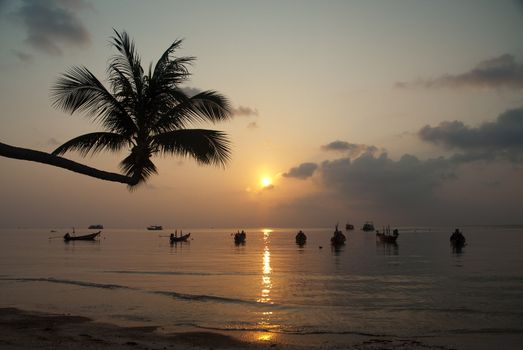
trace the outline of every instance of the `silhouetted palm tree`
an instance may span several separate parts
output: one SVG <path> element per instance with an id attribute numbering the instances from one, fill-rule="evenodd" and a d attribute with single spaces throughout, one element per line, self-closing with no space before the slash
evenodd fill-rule
<path id="1" fill-rule="evenodd" d="M 126 176 L 132 179 L 132 185 L 139 184 L 158 171 L 150 158 L 156 154 L 167 154 L 193 157 L 201 164 L 225 165 L 230 155 L 229 142 L 224 132 L 202 129 L 187 129 L 188 125 L 200 122 L 216 122 L 228 119 L 231 115 L 229 104 L 226 98 L 214 91 L 203 91 L 189 97 L 180 86 L 190 75 L 187 66 L 195 59 L 191 57 L 173 57 L 173 53 L 180 47 L 182 40 L 176 40 L 162 55 L 154 68 L 150 65 L 146 75 L 133 43 L 126 32 L 115 32 L 111 42 L 119 53 L 110 59 L 107 71 L 111 90 L 107 90 L 101 82 L 85 67 L 75 67 L 71 69 L 58 80 L 52 90 L 53 105 L 71 113 L 84 112 L 102 125 L 106 131 L 90 133 L 73 138 L 56 149 L 53 155 L 61 155 L 68 151 L 77 151 L 83 156 L 105 150 L 110 151 L 119 151 L 128 147 L 130 154 L 119 163 Z"/>
<path id="2" fill-rule="evenodd" d="M 52 89 L 53 105 L 70 113 L 83 112 L 102 125 L 106 131 L 86 134 L 69 140 L 50 154 L 39 151 L 16 147 L 0 143 L 0 155 L 11 158 L 34 161 L 56 166 L 101 179 L 119 182 L 134 186 L 145 181 L 150 175 L 158 172 L 151 159 L 153 155 L 166 154 L 192 157 L 201 164 L 225 165 L 230 156 L 229 142 L 224 132 L 202 129 L 187 129 L 192 124 L 203 122 L 217 122 L 231 118 L 231 110 L 227 99 L 215 91 L 203 91 L 189 97 L 181 86 L 190 76 L 187 66 L 193 61 L 194 57 L 173 57 L 175 50 L 179 48 L 182 41 L 177 39 L 159 59 L 154 68 L 150 65 L 146 75 L 133 43 L 126 32 L 114 31 L 111 43 L 119 52 L 110 59 L 107 71 L 110 85 L 110 92 L 86 67 L 74 67 L 61 77 Z M 125 175 L 103 171 L 83 165 L 59 156 L 69 151 L 77 151 L 83 156 L 103 151 L 119 151 L 127 148 L 130 153 L 119 163 Z"/>

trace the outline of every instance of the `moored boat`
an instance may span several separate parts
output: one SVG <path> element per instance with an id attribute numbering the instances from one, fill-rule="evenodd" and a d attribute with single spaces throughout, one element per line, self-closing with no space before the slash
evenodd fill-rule
<path id="1" fill-rule="evenodd" d="M 335 229 L 335 230 L 332 237 L 331 238 L 331 244 L 335 246 L 344 245 L 346 240 L 346 236 L 338 229 L 338 224 L 336 224 Z"/>
<path id="2" fill-rule="evenodd" d="M 246 235 L 245 231 L 242 230 L 240 233 L 238 230 L 238 232 L 234 234 L 234 240 L 235 244 L 239 245 L 240 244 L 244 244 L 246 240 Z"/>
<path id="3" fill-rule="evenodd" d="M 301 229 L 297 234 L 295 238 L 296 242 L 296 244 L 300 245 L 304 245 L 306 243 L 307 237 L 303 231 Z"/>
<path id="4" fill-rule="evenodd" d="M 96 237 L 100 235 L 101 234 L 101 230 L 97 232 L 85 235 L 77 236 L 73 236 L 68 233 L 66 233 L 63 237 L 64 241 L 66 242 L 79 240 L 88 241 L 94 241 Z"/>
<path id="5" fill-rule="evenodd" d="M 88 226 L 88 229 L 96 229 L 101 230 L 105 227 L 103 225 L 99 224 L 95 224 Z"/>
<path id="6" fill-rule="evenodd" d="M 372 221 L 369 221 L 365 222 L 365 223 L 362 228 L 363 231 L 370 232 L 375 230 L 375 228 Z"/>
<path id="7" fill-rule="evenodd" d="M 163 230 L 163 226 L 159 225 L 150 225 L 152 226 L 148 226 L 147 229 L 148 230 Z"/>
<path id="8" fill-rule="evenodd" d="M 386 243 L 396 243 L 399 233 L 398 229 L 394 229 L 391 235 L 390 227 L 386 227 L 388 228 L 384 228 L 383 232 L 377 231 L 376 232 L 376 238 L 380 241 Z"/>
<path id="9" fill-rule="evenodd" d="M 184 235 L 182 234 L 179 236 L 174 235 L 176 234 L 171 233 L 170 238 L 170 242 L 171 244 L 181 242 L 187 242 L 188 238 L 190 237 L 191 233 L 188 233 Z"/>
<path id="10" fill-rule="evenodd" d="M 346 227 L 345 225 L 346 230 L 354 230 L 354 225 L 350 224 L 351 223 L 346 223 Z"/>

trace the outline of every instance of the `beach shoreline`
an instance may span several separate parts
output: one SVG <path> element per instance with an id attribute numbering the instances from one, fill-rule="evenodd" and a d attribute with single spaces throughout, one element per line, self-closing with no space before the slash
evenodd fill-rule
<path id="1" fill-rule="evenodd" d="M 160 327 L 156 326 L 131 327 L 99 322 L 83 316 L 64 314 L 57 314 L 23 310 L 11 307 L 0 308 L 0 348 L 13 350 L 33 348 L 44 349 L 140 349 L 190 349 L 194 350 L 211 349 L 248 349 L 252 350 L 273 349 L 305 350 L 314 349 L 363 349 L 367 350 L 388 349 L 398 350 L 429 349 L 449 350 L 458 348 L 451 346 L 445 346 L 426 343 L 414 338 L 376 337 L 361 335 L 351 335 L 344 343 L 324 341 L 322 345 L 298 345 L 279 342 L 267 341 L 254 342 L 245 340 L 236 334 L 233 336 L 213 331 L 202 331 L 198 330 L 167 333 L 161 332 Z"/>

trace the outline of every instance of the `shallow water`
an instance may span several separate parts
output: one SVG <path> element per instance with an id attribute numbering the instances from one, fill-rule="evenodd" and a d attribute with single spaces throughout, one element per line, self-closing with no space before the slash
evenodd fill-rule
<path id="1" fill-rule="evenodd" d="M 293 342 L 343 341 L 345 335 L 362 335 L 374 337 L 416 337 L 436 342 L 440 339 L 451 339 L 460 348 L 490 348 L 489 344 L 502 342 L 506 348 L 518 348 L 523 338 L 523 227 L 464 227 L 463 231 L 469 244 L 459 253 L 451 251 L 448 239 L 452 228 L 401 228 L 397 246 L 376 243 L 375 235 L 357 230 L 349 232 L 346 245 L 338 250 L 331 249 L 329 240 L 333 229 L 304 229 L 308 237 L 307 244 L 300 248 L 293 242 L 297 229 L 248 229 L 246 245 L 236 246 L 230 234 L 234 230 L 218 229 L 193 229 L 190 242 L 171 246 L 165 236 L 172 231 L 105 230 L 98 242 L 69 242 L 47 237 L 65 232 L 50 233 L 50 229 L 0 230 L 0 306 L 15 306 L 23 309 L 76 314 L 125 325 L 147 324 L 160 325 L 164 331 L 197 328 L 224 331 L 240 331 L 262 341 L 289 339 Z"/>

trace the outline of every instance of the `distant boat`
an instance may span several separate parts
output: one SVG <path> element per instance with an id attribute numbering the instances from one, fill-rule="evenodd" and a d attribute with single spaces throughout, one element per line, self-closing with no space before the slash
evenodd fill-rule
<path id="1" fill-rule="evenodd" d="M 354 230 L 354 225 L 353 225 L 349 223 L 347 223 L 345 227 L 347 231 L 348 230 Z"/>
<path id="2" fill-rule="evenodd" d="M 234 240 L 236 245 L 243 244 L 245 243 L 246 239 L 246 235 L 245 231 L 242 230 L 241 232 L 238 232 L 234 234 Z"/>
<path id="3" fill-rule="evenodd" d="M 399 235 L 399 233 L 398 229 L 394 229 L 391 235 L 390 228 L 391 227 L 388 227 L 383 230 L 383 232 L 376 231 L 376 238 L 380 241 L 386 243 L 396 243 L 396 241 Z"/>
<path id="4" fill-rule="evenodd" d="M 335 229 L 335 230 L 332 237 L 331 238 L 331 244 L 335 246 L 345 245 L 346 237 L 338 228 L 338 224 L 336 224 Z"/>
<path id="5" fill-rule="evenodd" d="M 362 230 L 367 232 L 374 231 L 375 229 L 372 221 L 368 221 L 363 225 Z"/>
<path id="6" fill-rule="evenodd" d="M 97 229 L 101 230 L 104 229 L 104 226 L 100 224 L 93 224 L 95 225 L 91 225 L 87 228 L 90 229 Z"/>
<path id="7" fill-rule="evenodd" d="M 295 238 L 296 242 L 296 244 L 300 245 L 304 245 L 306 243 L 307 237 L 303 231 L 301 229 L 297 234 Z"/>
<path id="8" fill-rule="evenodd" d="M 190 237 L 191 233 L 189 233 L 184 235 L 178 236 L 176 236 L 173 234 L 170 235 L 170 243 L 172 244 L 180 242 L 186 242 L 189 237 Z"/>
<path id="9" fill-rule="evenodd" d="M 65 242 L 73 241 L 77 240 L 88 241 L 94 241 L 96 237 L 100 235 L 101 234 L 101 231 L 85 235 L 77 236 L 72 236 L 68 233 L 65 234 L 64 237 L 63 236 Z"/>
<path id="10" fill-rule="evenodd" d="M 163 226 L 159 225 L 150 225 L 152 226 L 148 226 L 147 229 L 148 230 L 163 230 Z"/>

